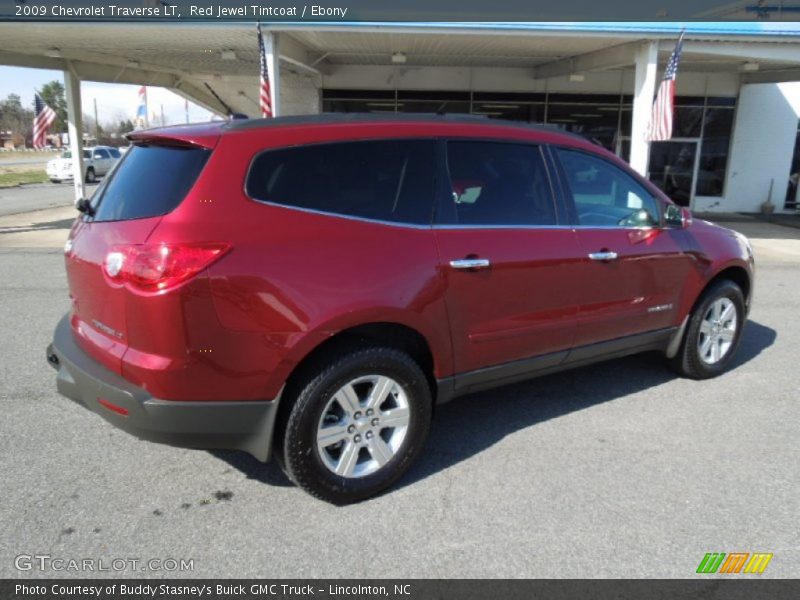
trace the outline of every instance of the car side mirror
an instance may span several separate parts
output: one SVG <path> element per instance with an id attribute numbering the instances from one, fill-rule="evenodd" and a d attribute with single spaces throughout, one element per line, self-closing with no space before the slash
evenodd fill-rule
<path id="1" fill-rule="evenodd" d="M 682 229 L 688 227 L 692 219 L 691 212 L 687 207 L 683 207 L 673 204 L 668 204 L 665 209 L 664 214 L 664 219 L 666 227 Z"/>
<path id="2" fill-rule="evenodd" d="M 90 200 L 86 198 L 80 198 L 75 204 L 76 209 L 80 212 L 89 216 L 94 216 L 95 212 Z"/>

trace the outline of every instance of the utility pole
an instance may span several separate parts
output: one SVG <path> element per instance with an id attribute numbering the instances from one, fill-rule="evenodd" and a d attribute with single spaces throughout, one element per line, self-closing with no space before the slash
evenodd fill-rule
<path id="1" fill-rule="evenodd" d="M 94 101 L 94 108 L 95 130 L 95 143 L 99 145 L 99 124 L 98 117 L 97 100 L 95 96 Z"/>

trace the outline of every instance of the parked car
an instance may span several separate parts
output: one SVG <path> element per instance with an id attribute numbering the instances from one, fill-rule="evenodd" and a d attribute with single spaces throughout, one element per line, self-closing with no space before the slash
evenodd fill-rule
<path id="1" fill-rule="evenodd" d="M 423 450 L 435 405 L 465 394 L 576 366 L 645 351 L 661 351 L 678 374 L 698 380 L 719 375 L 732 364 L 750 305 L 754 263 L 750 243 L 737 233 L 694 218 L 609 152 L 571 134 L 469 118 L 328 115 L 214 123 L 131 133 L 132 149 L 91 200 L 82 201 L 65 250 L 72 309 L 57 326 L 47 359 L 57 370 L 58 391 L 140 438 L 187 447 L 243 449 L 264 462 L 274 454 L 292 480 L 314 496 L 339 504 L 363 500 L 393 485 Z"/>
<path id="2" fill-rule="evenodd" d="M 85 148 L 83 152 L 84 158 L 84 180 L 88 183 L 95 183 L 98 177 L 105 176 L 114 166 L 121 157 L 119 150 L 108 146 L 97 146 L 90 148 Z M 65 150 L 60 157 L 51 160 L 47 163 L 46 170 L 48 176 L 52 182 L 57 183 L 75 178 L 72 169 L 72 150 Z"/>

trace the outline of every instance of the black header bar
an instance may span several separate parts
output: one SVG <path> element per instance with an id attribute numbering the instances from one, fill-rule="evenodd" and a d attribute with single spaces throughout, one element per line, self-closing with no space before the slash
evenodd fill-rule
<path id="1" fill-rule="evenodd" d="M 238 579 L 202 580 L 140 580 L 122 579 L 0 580 L 0 599 L 9 600 L 185 600 L 193 599 L 228 600 L 373 600 L 469 600 L 483 598 L 510 600 L 562 599 L 621 600 L 663 599 L 678 600 L 701 598 L 705 600 L 749 600 L 760 598 L 795 600 L 800 592 L 800 580 L 771 580 L 740 577 L 699 576 L 691 580 L 403 580 L 330 580 L 314 579 L 300 580 Z"/>
<path id="2" fill-rule="evenodd" d="M 164 21 L 256 21 L 289 23 L 349 23 L 496 22 L 589 21 L 680 21 L 761 20 L 765 21 L 800 20 L 800 1 L 768 0 L 759 4 L 756 0 L 746 0 L 736 3 L 725 0 L 605 0 L 601 2 L 589 2 L 585 0 L 445 0 L 399 0 L 392 2 L 381 0 L 316 0 L 312 2 L 279 0 L 110 0 L 0 0 L 0 20 L 55 21 L 159 22 Z"/>

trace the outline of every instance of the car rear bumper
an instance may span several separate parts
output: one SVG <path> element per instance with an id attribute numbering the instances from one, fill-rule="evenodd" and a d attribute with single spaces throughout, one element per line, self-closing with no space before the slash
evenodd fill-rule
<path id="1" fill-rule="evenodd" d="M 143 388 L 137 387 L 93 360 L 75 343 L 69 323 L 69 316 L 64 316 L 55 329 L 53 342 L 47 347 L 47 360 L 57 371 L 57 388 L 60 393 L 96 413 L 115 426 L 141 439 L 181 447 L 215 449 L 236 449 L 245 451 L 262 461 L 269 460 L 272 435 L 279 399 L 267 401 L 247 401 L 201 402 L 169 401 L 153 398 Z"/>

